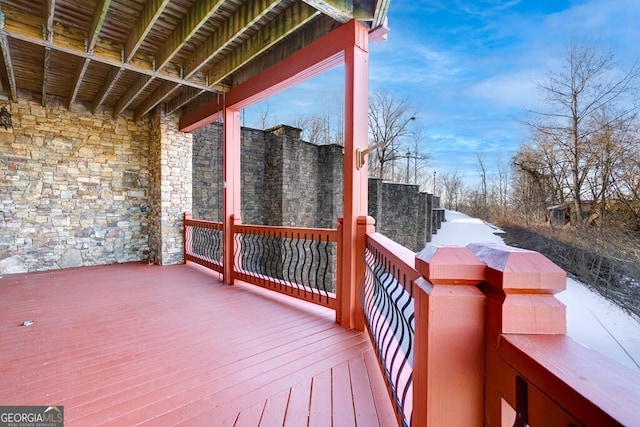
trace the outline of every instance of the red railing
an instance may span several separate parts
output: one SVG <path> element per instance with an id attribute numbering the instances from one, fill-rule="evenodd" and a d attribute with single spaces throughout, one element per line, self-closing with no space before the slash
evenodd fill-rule
<path id="1" fill-rule="evenodd" d="M 238 222 L 231 228 L 233 246 L 231 250 L 234 255 L 233 278 L 333 309 L 337 309 L 336 292 L 339 281 L 337 261 L 339 236 L 337 229 L 323 229 L 245 225 Z M 223 223 L 192 219 L 190 213 L 184 213 L 184 260 L 194 262 L 216 271 L 223 272 Z"/>
<path id="2" fill-rule="evenodd" d="M 217 222 L 192 219 L 190 212 L 184 214 L 184 257 L 185 261 L 191 261 L 206 267 L 215 271 L 222 272 L 223 268 L 222 259 L 222 233 L 223 227 L 222 223 Z"/>
<path id="3" fill-rule="evenodd" d="M 422 426 L 457 425 L 474 426 L 519 426 L 640 425 L 640 375 L 566 337 L 565 308 L 553 295 L 564 288 L 567 275 L 539 253 L 501 246 L 470 245 L 466 248 L 429 246 L 417 255 L 376 233 L 367 235 L 365 259 L 368 267 L 361 293 L 367 327 L 401 425 Z"/>
<path id="4" fill-rule="evenodd" d="M 416 254 L 378 233 L 368 233 L 366 237 L 365 263 L 367 268 L 360 290 L 360 298 L 368 331 L 377 354 L 400 425 L 415 426 L 459 425 L 470 426 L 640 425 L 640 375 L 566 337 L 565 306 L 554 297 L 566 284 L 566 273 L 540 254 L 509 247 L 475 244 L 466 248 L 430 246 Z M 232 226 L 234 249 L 234 278 L 332 308 L 339 306 L 333 289 L 339 289 L 339 231 L 283 227 L 250 226 L 238 224 Z M 222 248 L 208 239 L 222 242 L 222 224 L 193 220 L 185 214 L 185 259 L 221 271 Z M 317 263 L 333 263 L 324 270 Z"/>
<path id="5" fill-rule="evenodd" d="M 640 426 L 640 375 L 564 335 L 542 335 L 504 334 L 497 347 L 497 360 L 493 370 L 499 370 L 501 378 L 492 393 L 504 401 L 501 411 L 502 424 L 521 426 L 581 426 Z"/>
<path id="6" fill-rule="evenodd" d="M 233 226 L 234 240 L 234 274 L 237 279 L 320 305 L 336 309 L 337 259 L 338 231 L 334 229 L 321 229 L 242 225 Z"/>
<path id="7" fill-rule="evenodd" d="M 486 337 L 485 425 L 545 426 L 594 425 L 601 426 L 640 425 L 640 375 L 593 350 L 581 345 L 566 335 L 565 307 L 553 295 L 565 288 L 567 274 L 540 254 L 515 248 L 473 244 L 467 247 L 486 264 L 485 283 L 481 286 L 487 296 Z"/>
<path id="8" fill-rule="evenodd" d="M 377 353 L 380 366 L 387 382 L 389 394 L 397 414 L 399 425 L 416 426 L 439 425 L 481 425 L 483 408 L 484 296 L 474 285 L 480 282 L 484 266 L 463 248 L 444 248 L 422 253 L 416 259 L 416 254 L 378 233 L 368 234 L 365 257 L 368 272 L 361 288 L 361 297 L 368 330 Z M 451 273 L 455 273 L 456 279 L 451 279 Z"/>

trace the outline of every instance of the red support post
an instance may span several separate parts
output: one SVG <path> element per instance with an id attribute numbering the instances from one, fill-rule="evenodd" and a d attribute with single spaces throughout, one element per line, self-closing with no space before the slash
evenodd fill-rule
<path id="1" fill-rule="evenodd" d="M 224 195 L 223 232 L 223 282 L 228 285 L 233 285 L 234 276 L 233 272 L 234 266 L 234 242 L 233 227 L 241 216 L 240 194 L 241 190 L 241 172 L 240 168 L 241 146 L 241 137 L 240 116 L 239 111 L 229 108 L 225 108 L 224 129 L 223 166 Z"/>
<path id="2" fill-rule="evenodd" d="M 359 224 L 359 218 L 368 215 L 368 173 L 366 165 L 359 170 L 356 166 L 356 152 L 367 148 L 368 142 L 368 29 L 357 21 L 353 21 L 344 27 L 346 31 L 345 50 L 345 130 L 343 200 L 344 212 L 342 251 L 342 275 L 341 280 L 343 291 L 340 296 L 342 307 L 341 326 L 363 330 L 364 321 L 361 309 L 357 311 L 357 288 L 364 276 L 365 267 L 362 255 L 366 238 L 364 233 L 368 225 L 365 221 Z"/>
<path id="3" fill-rule="evenodd" d="M 566 288 L 566 273 L 541 254 L 516 248 L 486 244 L 469 244 L 468 249 L 487 265 L 486 277 L 483 289 L 486 295 L 486 321 L 485 422 L 486 426 L 500 426 L 513 423 L 514 413 L 506 402 L 516 402 L 515 372 L 496 353 L 502 334 L 529 334 L 562 335 L 566 334 L 566 307 L 552 295 Z"/>
<path id="4" fill-rule="evenodd" d="M 447 425 L 482 426 L 484 409 L 484 314 L 485 297 L 476 286 L 483 281 L 486 266 L 464 247 L 442 247 L 430 245 L 415 256 L 415 268 L 424 277 L 416 282 L 418 289 L 414 290 L 415 308 L 415 333 L 413 375 L 413 405 L 412 426 L 434 426 Z"/>

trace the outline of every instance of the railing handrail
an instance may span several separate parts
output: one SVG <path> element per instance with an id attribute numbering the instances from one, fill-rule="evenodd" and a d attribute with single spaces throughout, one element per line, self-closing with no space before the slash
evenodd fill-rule
<path id="1" fill-rule="evenodd" d="M 188 218 L 184 218 L 184 226 L 200 226 L 203 228 L 213 229 L 222 231 L 223 227 L 222 222 L 198 219 Z"/>
<path id="2" fill-rule="evenodd" d="M 398 281 L 405 286 L 406 291 L 413 295 L 413 290 L 406 286 L 410 281 L 414 283 L 421 275 L 415 268 L 415 252 L 390 239 L 382 234 L 375 232 L 367 234 L 367 238 L 375 247 L 379 254 L 388 259 L 391 264 L 397 268 L 391 272 Z M 402 280 L 406 278 L 408 280 Z"/>
<path id="3" fill-rule="evenodd" d="M 498 355 L 508 365 L 529 385 L 540 391 L 539 395 L 544 396 L 564 410 L 569 416 L 582 425 L 616 425 L 631 426 L 640 424 L 638 416 L 640 391 L 640 374 L 589 348 L 564 335 L 503 334 L 498 345 Z M 537 426 L 544 421 L 549 421 L 550 414 L 543 409 L 548 407 L 541 398 L 529 399 L 528 416 L 527 422 Z M 567 418 L 566 425 L 574 422 L 571 418 Z"/>
<path id="4" fill-rule="evenodd" d="M 319 228 L 299 227 L 275 226 L 241 224 L 233 225 L 233 233 L 249 234 L 266 233 L 271 232 L 280 233 L 285 238 L 301 238 L 300 236 L 305 234 L 310 235 L 326 237 L 326 240 L 330 242 L 338 242 L 338 229 Z"/>

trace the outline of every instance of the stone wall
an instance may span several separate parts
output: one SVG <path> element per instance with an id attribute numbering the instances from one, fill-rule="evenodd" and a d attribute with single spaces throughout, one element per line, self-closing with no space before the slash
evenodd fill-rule
<path id="1" fill-rule="evenodd" d="M 369 215 L 376 219 L 375 230 L 414 251 L 420 251 L 431 238 L 431 214 L 427 215 L 427 201 L 430 195 L 419 192 L 419 186 L 415 185 L 384 182 L 380 179 L 369 178 L 369 199 L 368 203 Z"/>
<path id="2" fill-rule="evenodd" d="M 76 104 L 72 112 L 52 98 L 45 109 L 40 103 L 30 99 L 30 95 L 21 93 L 17 104 L 2 98 L 12 115 L 13 127 L 7 130 L 0 128 L 0 274 L 140 260 L 148 258 L 149 213 L 149 121 L 145 119 L 135 122 L 129 114 L 114 120 L 110 111 L 99 111 L 94 115 L 86 108 Z"/>
<path id="3" fill-rule="evenodd" d="M 317 146 L 300 140 L 300 130 L 287 126 L 279 126 L 266 131 L 247 128 L 242 128 L 241 170 L 242 182 L 241 190 L 242 222 L 248 224 L 297 226 L 302 227 L 331 228 L 336 226 L 336 219 L 342 213 L 342 147 L 334 145 Z M 222 214 L 222 130 L 220 124 L 211 124 L 194 132 L 193 179 L 193 217 L 220 222 Z"/>
<path id="4" fill-rule="evenodd" d="M 150 261 L 162 265 L 174 264 L 184 262 L 183 253 L 183 240 L 184 232 L 183 221 L 184 211 L 192 211 L 192 135 L 180 132 L 178 128 L 178 116 L 166 116 L 157 109 L 152 111 L 149 136 L 150 146 L 149 167 L 152 178 L 150 192 L 150 216 L 152 225 L 149 238 L 150 256 Z"/>
<path id="5" fill-rule="evenodd" d="M 300 130 L 287 126 L 279 126 L 265 131 L 243 128 L 241 141 L 242 185 L 241 192 L 242 222 L 246 224 L 327 228 L 336 228 L 336 219 L 342 214 L 343 168 L 343 147 L 338 145 L 316 145 L 300 140 Z M 419 192 L 418 186 L 383 182 L 378 179 L 369 179 L 369 214 L 376 219 L 376 230 L 415 251 L 421 250 L 437 229 L 430 211 L 438 206 L 438 199 L 429 194 Z M 213 124 L 194 132 L 193 181 L 193 218 L 220 221 L 222 213 L 222 130 L 220 125 Z"/>

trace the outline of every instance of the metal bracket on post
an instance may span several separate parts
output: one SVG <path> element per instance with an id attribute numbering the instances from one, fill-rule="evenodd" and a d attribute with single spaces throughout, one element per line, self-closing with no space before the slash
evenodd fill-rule
<path id="1" fill-rule="evenodd" d="M 377 149 L 382 147 L 384 144 L 384 142 L 380 142 L 378 143 L 373 145 L 363 150 L 359 148 L 357 149 L 356 150 L 356 167 L 358 170 L 362 168 L 364 166 L 365 162 L 365 156 Z"/>

